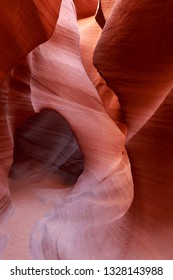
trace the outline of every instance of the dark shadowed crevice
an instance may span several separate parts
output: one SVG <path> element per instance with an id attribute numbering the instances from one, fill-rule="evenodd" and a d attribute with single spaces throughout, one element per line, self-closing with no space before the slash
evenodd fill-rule
<path id="1" fill-rule="evenodd" d="M 10 170 L 9 175 L 10 178 L 21 181 L 28 178 L 34 178 L 41 174 L 45 178 L 46 174 L 56 174 L 59 181 L 69 185 L 74 184 L 77 180 L 79 176 L 83 171 L 84 167 L 84 160 L 83 155 L 77 143 L 76 138 L 67 121 L 56 111 L 49 109 L 44 109 L 37 113 L 34 114 L 15 130 L 14 139 L 14 148 L 13 163 Z"/>

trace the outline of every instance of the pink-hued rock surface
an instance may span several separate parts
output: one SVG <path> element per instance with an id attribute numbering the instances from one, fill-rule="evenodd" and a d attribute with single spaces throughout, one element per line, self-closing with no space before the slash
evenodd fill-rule
<path id="1" fill-rule="evenodd" d="M 162 1 L 142 0 L 139 6 L 137 0 L 116 0 L 88 1 L 57 0 L 44 2 L 33 0 L 19 6 L 19 1 L 0 1 L 3 13 L 0 22 L 0 37 L 3 43 L 0 48 L 0 77 L 1 81 L 0 96 L 0 259 L 157 259 L 173 259 L 173 212 L 172 208 L 173 190 L 173 158 L 172 105 L 173 101 L 172 86 L 172 63 L 173 53 L 172 28 L 173 22 L 171 12 L 173 1 Z"/>

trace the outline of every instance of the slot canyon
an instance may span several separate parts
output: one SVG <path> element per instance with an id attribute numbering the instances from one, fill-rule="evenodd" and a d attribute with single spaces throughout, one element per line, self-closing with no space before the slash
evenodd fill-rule
<path id="1" fill-rule="evenodd" d="M 173 0 L 164 1 L 144 0 L 28 0 L 22 1 L 0 0 L 1 17 L 0 22 L 0 200 L 0 259 L 5 260 L 134 260 L 162 260 L 173 259 L 173 130 L 172 126 L 173 116 L 173 21 L 172 13 Z"/>

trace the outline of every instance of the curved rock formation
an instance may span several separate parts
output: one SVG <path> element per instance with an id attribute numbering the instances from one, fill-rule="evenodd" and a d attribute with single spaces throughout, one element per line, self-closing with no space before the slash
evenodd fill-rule
<path id="1" fill-rule="evenodd" d="M 90 8 L 87 1 L 53 0 L 50 6 L 36 1 L 26 1 L 26 6 L 18 6 L 17 2 L 2 4 L 4 13 L 10 21 L 0 20 L 1 27 L 0 36 L 4 42 L 0 48 L 2 59 L 0 63 L 1 94 L 0 127 L 0 213 L 5 222 L 0 224 L 0 255 L 2 259 L 172 259 L 173 226 L 172 215 L 172 159 L 173 151 L 171 122 L 172 118 L 172 20 L 171 10 L 173 1 L 160 1 L 144 0 L 140 1 L 120 0 L 90 1 Z M 75 150 L 81 151 L 79 167 L 74 161 L 77 157 L 71 159 L 71 153 Z M 11 4 L 16 11 L 15 19 L 10 13 Z M 31 11 L 34 19 L 32 23 L 27 11 Z M 60 169 L 64 171 L 62 181 Z M 8 27 L 14 25 L 14 32 Z M 13 179 L 8 178 L 9 170 Z M 24 28 L 20 27 L 23 18 Z M 31 27 L 38 21 L 36 28 Z M 96 21 L 94 15 L 97 8 Z M 10 211 L 12 205 L 15 212 Z M 71 176 L 74 170 L 75 177 Z M 97 10 L 98 1 L 100 5 Z"/>
<path id="2" fill-rule="evenodd" d="M 0 36 L 1 40 L 0 51 L 1 56 L 0 63 L 0 82 L 6 77 L 11 69 L 24 57 L 35 47 L 39 44 L 45 41 L 50 37 L 53 32 L 58 17 L 61 1 L 62 0 L 55 0 L 46 2 L 42 2 L 35 0 L 27 0 L 24 2 L 20 2 L 16 0 L 12 1 L 8 0 L 6 2 L 0 1 L 0 7 L 2 15 L 0 22 Z"/>
<path id="3" fill-rule="evenodd" d="M 131 203 L 133 195 L 133 188 L 129 163 L 124 147 L 124 143 L 125 137 L 106 113 L 100 99 L 94 86 L 91 82 L 83 67 L 80 56 L 79 34 L 76 20 L 72 4 L 69 10 L 69 0 L 63 0 L 60 15 L 54 34 L 49 41 L 35 49 L 30 56 L 31 62 L 32 80 L 31 80 L 33 104 L 36 112 L 43 108 L 48 104 L 50 108 L 56 110 L 64 116 L 71 126 L 74 132 L 85 159 L 84 166 L 84 171 L 64 202 L 47 217 L 42 222 L 39 222 L 32 235 L 31 244 L 31 253 L 34 258 L 59 259 L 77 259 L 116 258 L 117 252 L 113 249 L 109 251 L 100 248 L 102 243 L 113 248 L 115 240 L 113 236 L 108 236 L 108 231 L 112 228 L 116 228 L 116 220 L 122 216 L 127 210 Z M 85 235 L 92 236 L 92 239 L 86 240 Z M 41 236 L 38 242 L 37 235 Z M 105 150 L 108 155 L 105 157 Z M 95 237 L 92 234 L 94 229 Z"/>
<path id="4" fill-rule="evenodd" d="M 173 255 L 168 246 L 172 246 L 173 227 L 172 212 L 172 184 L 173 180 L 172 173 L 172 148 L 173 150 L 171 126 L 172 114 L 170 109 L 172 102 L 172 66 L 173 52 L 172 29 L 173 21 L 170 11 L 173 6 L 173 1 L 162 2 L 146 1 L 132 1 L 116 1 L 111 15 L 108 19 L 105 27 L 97 44 L 94 55 L 94 63 L 100 73 L 112 90 L 117 94 L 127 125 L 127 134 L 126 145 L 131 165 L 134 184 L 134 198 L 133 203 L 125 218 L 127 234 L 123 235 L 130 239 L 128 246 L 126 257 L 136 259 L 140 258 L 153 259 L 172 259 Z"/>
<path id="5" fill-rule="evenodd" d="M 125 214 L 131 203 L 133 196 L 133 186 L 128 158 L 124 148 L 125 137 L 107 114 L 95 88 L 85 71 L 80 56 L 79 34 L 73 2 L 69 0 L 62 0 L 60 15 L 53 36 L 45 43 L 39 46 L 32 51 L 21 65 L 16 67 L 9 78 L 7 93 L 11 92 L 7 100 L 9 113 L 8 124 L 10 131 L 9 138 L 12 149 L 14 131 L 32 114 L 46 108 L 52 109 L 61 114 L 69 123 L 76 137 L 85 159 L 83 172 L 75 185 L 65 191 L 62 181 L 58 183 L 53 175 L 34 183 L 28 179 L 23 181 L 23 184 L 10 181 L 10 189 L 16 209 L 29 208 L 30 203 L 34 204 L 39 200 L 47 201 L 48 205 L 56 205 L 52 212 L 36 224 L 31 235 L 30 251 L 32 258 L 55 259 L 115 258 L 117 253 L 113 250 L 110 252 L 104 249 L 100 252 L 100 245 L 105 242 L 109 229 L 116 227 L 116 220 Z M 3 234 L 9 233 L 14 221 L 20 226 L 24 217 L 17 210 L 3 227 Z M 25 228 L 30 234 L 36 218 L 44 217 L 45 208 L 41 207 L 36 217 L 30 220 Z M 21 121 L 17 99 L 21 102 L 26 99 L 27 109 Z M 16 258 L 22 253 L 24 258 L 28 256 L 27 247 L 29 239 L 22 238 L 25 242 L 24 249 L 20 248 L 15 254 Z M 10 258 L 9 252 L 15 241 L 11 239 L 6 245 L 4 256 Z M 104 245 L 114 247 L 115 237 L 111 235 Z M 94 230 L 95 232 L 92 242 L 85 240 L 85 235 L 91 235 Z M 15 165 L 13 166 L 10 174 L 14 175 Z M 24 98 L 22 92 L 23 88 L 27 94 Z M 37 234 L 41 228 L 40 241 Z M 52 233 L 52 226 L 58 229 Z M 12 92 L 16 94 L 16 99 L 12 96 Z M 106 230 L 101 229 L 107 224 Z M 22 176 L 22 169 L 19 175 Z M 107 154 L 105 158 L 105 149 Z M 25 173 L 23 179 L 26 179 Z M 39 192 L 35 190 L 40 188 Z"/>
<path id="6" fill-rule="evenodd" d="M 12 158 L 12 151 L 13 145 L 11 136 L 13 129 L 11 126 L 11 121 L 15 126 L 15 121 L 19 121 L 21 118 L 21 113 L 23 119 L 31 113 L 32 109 L 31 100 L 27 98 L 30 93 L 29 77 L 29 71 L 27 67 L 27 58 L 24 57 L 35 47 L 49 38 L 53 32 L 58 17 L 61 1 L 62 0 L 55 0 L 50 3 L 42 3 L 34 0 L 23 3 L 19 3 L 19 1 L 15 0 L 13 2 L 9 1 L 4 2 L 0 0 L 0 6 L 2 14 L 0 22 L 0 36 L 1 40 L 0 53 L 0 104 L 1 108 L 0 117 L 1 123 L 0 146 L 0 179 L 0 218 L 2 212 L 6 211 L 10 203 L 10 196 L 8 184 L 8 174 Z M 22 109 L 19 107 L 22 103 Z M 25 60 L 20 63 L 23 58 Z M 14 116 L 10 116 L 12 112 Z M 9 105 L 12 101 L 12 106 Z M 12 68 L 16 65 L 15 69 Z"/>

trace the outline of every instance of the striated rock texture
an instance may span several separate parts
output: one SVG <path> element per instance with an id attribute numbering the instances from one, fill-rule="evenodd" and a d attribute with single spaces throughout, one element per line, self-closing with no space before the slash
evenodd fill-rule
<path id="1" fill-rule="evenodd" d="M 12 142 L 11 135 L 14 127 L 22 117 L 23 121 L 33 110 L 31 103 L 30 96 L 31 91 L 29 82 L 30 78 L 30 72 L 27 66 L 27 59 L 25 57 L 34 47 L 48 39 L 51 35 L 55 27 L 55 24 L 57 20 L 61 2 L 56 0 L 49 3 L 42 3 L 38 1 L 27 1 L 19 3 L 19 1 L 16 0 L 12 1 L 0 1 L 0 6 L 2 15 L 0 22 L 0 36 L 1 40 L 0 51 L 0 104 L 1 108 L 0 113 L 1 130 L 0 139 L 0 179 L 0 209 L 6 209 L 9 203 L 9 194 L 7 177 L 11 161 L 12 151 Z M 13 70 L 12 68 L 17 64 L 17 65 Z M 23 58 L 24 60 L 20 62 Z"/>
<path id="2" fill-rule="evenodd" d="M 3 0 L 0 1 L 0 7 L 2 16 L 0 22 L 0 36 L 1 40 L 0 51 L 1 55 L 0 64 L 0 81 L 6 77 L 11 69 L 25 56 L 35 47 L 49 38 L 53 32 L 60 8 L 61 0 L 44 1 L 32 0 L 25 0 L 24 2 L 15 0 L 13 1 L 8 0 L 5 2 L 5 4 Z"/>
<path id="3" fill-rule="evenodd" d="M 127 258 L 168 259 L 173 259 L 173 252 L 170 248 L 173 244 L 173 221 L 172 217 L 173 181 L 173 147 L 171 123 L 172 123 L 172 113 L 170 108 L 172 107 L 173 65 L 173 47 L 172 34 L 173 20 L 170 12 L 173 6 L 173 1 L 157 2 L 146 0 L 140 1 L 116 1 L 110 18 L 108 20 L 95 49 L 94 56 L 94 63 L 100 73 L 106 82 L 117 95 L 127 124 L 127 134 L 126 145 L 131 165 L 134 184 L 134 198 L 133 203 L 127 215 L 126 224 L 127 233 L 131 231 L 128 247 Z"/>
<path id="4" fill-rule="evenodd" d="M 5 17 L 0 20 L 1 28 L 0 34 L 3 43 L 0 48 L 2 58 L 0 65 L 1 92 L 0 97 L 0 215 L 0 259 L 160 259 L 172 259 L 173 227 L 172 213 L 173 147 L 171 123 L 172 119 L 172 22 L 171 10 L 173 1 L 166 2 L 147 0 L 127 0 L 116 0 L 88 1 L 57 0 L 44 2 L 34 0 L 19 5 L 18 1 L 4 3 L 0 1 Z M 9 11 L 16 10 L 15 17 Z"/>
<path id="5" fill-rule="evenodd" d="M 78 143 L 84 155 L 84 170 L 77 182 L 72 188 L 69 193 L 56 209 L 52 210 L 49 216 L 38 222 L 33 231 L 30 245 L 32 258 L 55 259 L 79 259 L 116 258 L 117 252 L 113 249 L 116 244 L 114 236 L 111 232 L 116 231 L 116 221 L 126 212 L 130 205 L 133 197 L 133 187 L 131 177 L 130 167 L 124 147 L 125 136 L 122 133 L 106 113 L 101 101 L 95 88 L 85 71 L 80 56 L 80 46 L 79 35 L 73 3 L 65 0 L 62 3 L 60 15 L 55 31 L 51 39 L 37 48 L 30 54 L 32 77 L 31 81 L 33 104 L 36 112 L 43 108 L 48 104 L 50 108 L 56 110 L 66 118 L 75 134 Z M 105 150 L 107 155 L 105 158 Z"/>

